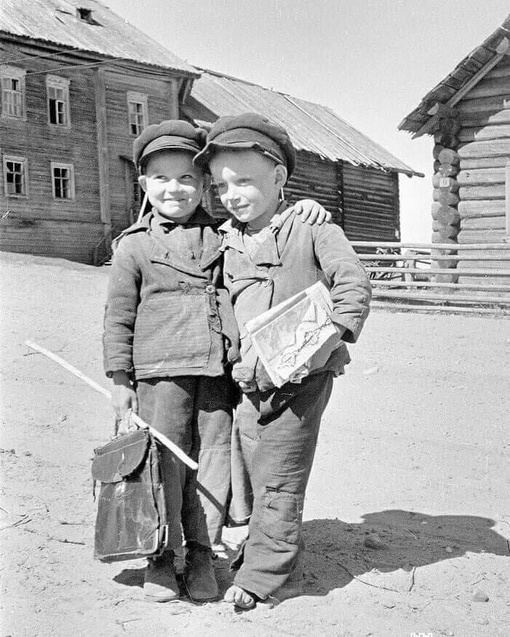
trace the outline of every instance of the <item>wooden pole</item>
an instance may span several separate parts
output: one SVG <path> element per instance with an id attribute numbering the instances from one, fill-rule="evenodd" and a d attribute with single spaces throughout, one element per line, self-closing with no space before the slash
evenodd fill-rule
<path id="1" fill-rule="evenodd" d="M 112 239 L 112 225 L 110 196 L 109 159 L 107 119 L 106 98 L 106 91 L 105 68 L 99 68 L 95 71 L 94 82 L 95 103 L 96 115 L 96 134 L 99 181 L 100 213 L 104 236 L 107 247 L 109 250 Z"/>
<path id="2" fill-rule="evenodd" d="M 371 307 L 381 309 L 390 310 L 410 310 L 414 311 L 439 312 L 443 311 L 453 313 L 489 314 L 495 316 L 510 316 L 510 312 L 499 308 L 469 307 L 453 306 L 429 304 L 418 305 L 409 303 L 398 303 L 379 301 L 376 300 L 371 302 Z"/>
<path id="3" fill-rule="evenodd" d="M 377 262 L 390 261 L 401 262 L 423 262 L 428 264 L 432 260 L 442 259 L 442 255 L 438 251 L 434 254 L 429 254 L 407 253 L 390 255 L 384 254 L 377 254 L 361 253 L 357 254 L 358 258 L 363 261 L 367 261 L 370 266 L 370 261 Z M 466 261 L 498 261 L 505 262 L 510 261 L 510 250 L 507 250 L 508 254 L 501 255 L 481 254 L 467 254 L 447 255 L 449 260 Z"/>
<path id="4" fill-rule="evenodd" d="M 412 268 L 412 267 L 403 269 L 392 267 L 366 266 L 365 271 L 391 274 L 396 275 L 412 274 L 431 275 L 437 275 L 452 274 L 452 270 L 443 268 Z M 461 273 L 465 276 L 500 277 L 510 277 L 510 269 L 493 269 L 495 268 L 488 269 L 477 268 L 473 269 L 463 269 Z"/>
<path id="5" fill-rule="evenodd" d="M 465 302 L 485 304 L 506 305 L 510 304 L 510 297 L 505 298 L 501 296 L 485 296 L 473 294 L 461 294 L 453 293 L 443 290 L 432 291 L 412 290 L 408 291 L 400 290 L 379 289 L 376 287 L 373 288 L 373 296 L 377 299 L 385 298 L 410 299 L 418 301 L 425 300 L 435 300 L 443 302 Z"/>
<path id="6" fill-rule="evenodd" d="M 503 242 L 495 243 L 486 243 L 459 244 L 453 243 L 439 244 L 402 242 L 404 243 L 396 242 L 366 241 L 356 241 L 350 242 L 353 247 L 364 247 L 397 248 L 432 250 L 442 249 L 455 250 L 508 250 L 508 244 Z"/>
<path id="7" fill-rule="evenodd" d="M 510 242 L 510 158 L 507 158 L 505 170 L 505 209 L 506 231 L 506 237 Z"/>
<path id="8" fill-rule="evenodd" d="M 40 353 L 49 358 L 80 379 L 110 400 L 112 395 L 109 391 L 63 359 L 50 351 L 32 341 L 28 340 L 24 342 L 28 347 Z M 141 428 L 147 428 L 153 436 L 163 444 L 177 456 L 181 461 L 194 470 L 198 470 L 198 464 L 183 452 L 178 446 L 165 436 L 142 420 L 138 415 L 133 413 L 132 416 L 134 422 Z"/>

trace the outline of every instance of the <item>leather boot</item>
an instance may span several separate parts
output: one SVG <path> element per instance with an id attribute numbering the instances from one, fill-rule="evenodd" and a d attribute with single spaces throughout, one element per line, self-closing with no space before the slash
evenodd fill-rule
<path id="1" fill-rule="evenodd" d="M 145 572 L 144 584 L 143 588 L 146 601 L 160 602 L 168 602 L 177 600 L 180 596 L 178 583 L 176 577 L 176 573 L 174 565 L 174 551 L 166 551 L 162 555 L 148 558 L 148 563 Z"/>
<path id="2" fill-rule="evenodd" d="M 218 599 L 219 591 L 214 572 L 211 549 L 197 543 L 188 543 L 188 548 L 185 559 L 184 579 L 188 593 L 192 601 L 199 602 L 213 601 Z"/>

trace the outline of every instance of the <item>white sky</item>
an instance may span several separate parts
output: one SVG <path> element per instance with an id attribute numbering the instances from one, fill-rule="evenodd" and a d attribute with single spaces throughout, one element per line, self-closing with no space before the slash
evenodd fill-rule
<path id="1" fill-rule="evenodd" d="M 110 8 L 189 63 L 231 75 L 331 107 L 337 114 L 415 169 L 426 174 L 426 179 L 401 177 L 402 239 L 429 242 L 431 237 L 432 165 L 432 140 L 428 137 L 411 141 L 409 134 L 396 130 L 400 121 L 417 106 L 422 97 L 501 24 L 510 10 L 510 0 L 330 0 L 101 0 Z"/>

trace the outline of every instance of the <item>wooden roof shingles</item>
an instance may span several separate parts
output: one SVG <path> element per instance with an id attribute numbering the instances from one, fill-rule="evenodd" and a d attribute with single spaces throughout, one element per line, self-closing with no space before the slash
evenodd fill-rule
<path id="1" fill-rule="evenodd" d="M 499 55 L 498 49 L 504 42 L 505 38 L 510 40 L 510 15 L 508 15 L 501 26 L 497 29 L 480 45 L 472 51 L 457 65 L 453 71 L 449 74 L 423 97 L 419 105 L 403 119 L 397 128 L 416 134 L 424 127 L 431 118 L 430 110 L 438 103 L 445 104 L 467 85 L 482 69 Z"/>
<path id="2" fill-rule="evenodd" d="M 56 44 L 72 50 L 89 52 L 112 58 L 121 59 L 173 70 L 184 76 L 196 77 L 199 73 L 190 65 L 116 14 L 103 4 L 95 0 L 0 0 L 0 34 L 4 33 L 22 38 Z M 80 10 L 83 15 L 90 11 L 89 19 L 80 18 Z"/>
<path id="3" fill-rule="evenodd" d="M 199 79 L 194 81 L 190 98 L 183 108 L 183 113 L 198 123 L 202 120 L 209 121 L 208 117 L 218 118 L 227 115 L 236 115 L 245 112 L 256 112 L 267 116 L 287 130 L 296 149 L 310 152 L 332 161 L 343 161 L 353 164 L 412 175 L 422 176 L 375 142 L 340 118 L 329 108 L 232 77 L 208 70 L 199 69 L 202 73 Z"/>

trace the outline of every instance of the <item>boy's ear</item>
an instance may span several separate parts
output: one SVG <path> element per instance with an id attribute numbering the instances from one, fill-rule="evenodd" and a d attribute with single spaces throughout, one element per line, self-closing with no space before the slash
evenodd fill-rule
<path id="1" fill-rule="evenodd" d="M 283 187 L 287 181 L 288 172 L 286 167 L 282 164 L 277 164 L 275 168 L 275 183 L 279 189 L 280 188 Z"/>
<path id="2" fill-rule="evenodd" d="M 146 176 L 142 174 L 138 178 L 138 182 L 141 187 L 145 192 L 146 190 L 146 180 L 147 182 Z"/>

